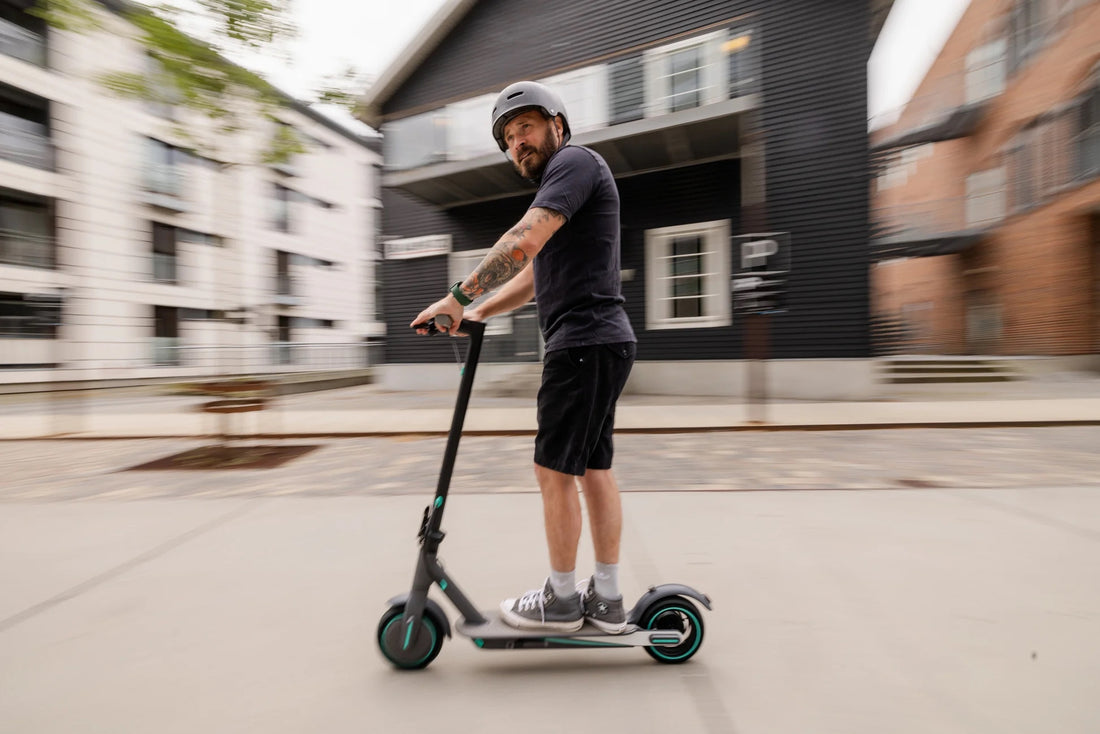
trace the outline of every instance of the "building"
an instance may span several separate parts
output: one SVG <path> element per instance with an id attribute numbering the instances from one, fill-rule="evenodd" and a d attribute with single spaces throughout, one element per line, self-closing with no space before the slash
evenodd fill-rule
<path id="1" fill-rule="evenodd" d="M 874 190 L 876 264 L 872 276 L 876 322 L 882 327 L 881 348 L 891 352 L 1040 356 L 1059 368 L 1097 367 L 1100 350 L 1100 3 L 1093 0 L 973 0 L 898 120 L 873 132 L 873 148 L 879 165 Z"/>
<path id="2" fill-rule="evenodd" d="M 638 358 L 628 391 L 737 394 L 743 390 L 746 357 L 769 356 L 773 393 L 798 397 L 859 397 L 871 391 L 868 278 L 868 179 L 866 63 L 890 2 L 855 0 L 826 4 L 810 0 L 776 3 L 759 0 L 562 2 L 532 5 L 495 0 L 451 0 L 366 94 L 361 118 L 384 132 L 383 216 L 387 383 L 412 387 L 454 377 L 451 368 L 431 367 L 453 356 L 409 332 L 408 321 L 474 266 L 496 239 L 522 215 L 534 195 L 496 147 L 489 130 L 490 109 L 498 91 L 517 79 L 540 79 L 562 94 L 576 143 L 591 146 L 609 162 L 621 192 L 624 296 L 639 342 Z M 793 252 L 782 312 L 769 315 L 770 346 L 752 354 L 746 346 L 747 323 L 731 296 L 731 281 L 752 259 L 741 257 L 739 235 L 773 235 Z M 491 323 L 487 348 L 490 374 L 514 372 L 519 364 L 540 360 L 539 334 L 530 307 Z"/>
<path id="3" fill-rule="evenodd" d="M 278 167 L 260 163 L 273 123 L 254 114 L 245 133 L 214 135 L 210 120 L 172 105 L 136 102 L 111 95 L 96 78 L 101 72 L 140 71 L 153 62 L 111 2 L 99 9 L 104 29 L 84 35 L 58 31 L 24 12 L 33 0 L 0 0 L 0 385 L 65 380 L 126 380 L 312 368 L 363 367 L 368 359 L 366 343 L 385 334 L 374 295 L 380 146 L 288 98 L 276 124 L 291 126 L 307 150 Z"/>

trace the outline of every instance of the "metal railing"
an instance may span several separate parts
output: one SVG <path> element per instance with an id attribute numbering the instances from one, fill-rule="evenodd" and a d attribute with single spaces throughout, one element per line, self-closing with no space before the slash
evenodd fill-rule
<path id="1" fill-rule="evenodd" d="M 152 361 L 154 365 L 161 366 L 178 366 L 182 364 L 180 360 L 180 341 L 178 337 L 154 337 L 152 341 Z"/>
<path id="2" fill-rule="evenodd" d="M 0 54 L 7 55 L 38 66 L 46 67 L 48 58 L 46 38 L 42 35 L 31 30 L 22 27 L 5 19 L 0 18 Z"/>
<path id="3" fill-rule="evenodd" d="M 24 165 L 52 171 L 55 167 L 55 150 L 53 144 L 48 135 L 36 133 L 21 129 L 15 125 L 5 121 L 4 116 L 0 114 L 0 158 Z"/>
<path id="4" fill-rule="evenodd" d="M 53 237 L 48 235 L 35 234 L 7 229 L 0 229 L 0 263 L 25 267 L 51 269 L 55 268 L 55 241 Z"/>

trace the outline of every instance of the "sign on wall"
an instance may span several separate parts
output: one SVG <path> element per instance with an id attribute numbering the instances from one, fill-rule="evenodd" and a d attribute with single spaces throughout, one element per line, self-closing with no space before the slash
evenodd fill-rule
<path id="1" fill-rule="evenodd" d="M 791 265 L 791 240 L 789 232 L 775 232 L 737 235 L 733 236 L 733 274 L 731 283 L 734 311 L 741 313 L 766 313 L 786 310 L 786 283 Z"/>
<path id="2" fill-rule="evenodd" d="M 384 259 L 409 259 L 450 253 L 452 248 L 451 235 L 447 234 L 395 239 L 384 242 Z"/>

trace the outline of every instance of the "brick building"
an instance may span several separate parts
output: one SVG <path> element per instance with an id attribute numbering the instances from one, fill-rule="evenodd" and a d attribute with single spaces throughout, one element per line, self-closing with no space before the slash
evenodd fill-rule
<path id="1" fill-rule="evenodd" d="M 973 0 L 898 120 L 872 133 L 872 150 L 878 164 L 872 189 L 873 223 L 872 309 L 879 352 L 1049 356 L 1080 366 L 1095 366 L 1100 348 L 1100 3 L 1095 0 Z"/>

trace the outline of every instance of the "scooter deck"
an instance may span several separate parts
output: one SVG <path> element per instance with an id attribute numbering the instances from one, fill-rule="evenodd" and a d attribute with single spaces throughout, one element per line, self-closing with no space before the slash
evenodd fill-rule
<path id="1" fill-rule="evenodd" d="M 459 633 L 472 639 L 478 647 L 486 649 L 609 647 L 674 646 L 683 642 L 683 634 L 676 630 L 648 630 L 629 624 L 624 632 L 619 634 L 609 634 L 587 622 L 577 631 L 524 630 L 509 625 L 501 619 L 496 611 L 482 612 L 487 621 L 483 624 L 470 624 L 464 618 L 455 626 Z"/>

